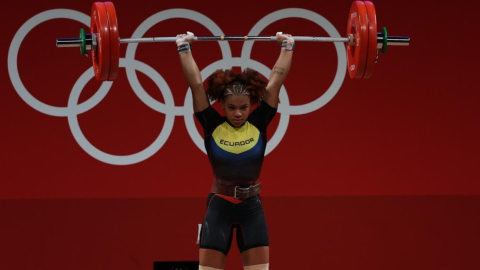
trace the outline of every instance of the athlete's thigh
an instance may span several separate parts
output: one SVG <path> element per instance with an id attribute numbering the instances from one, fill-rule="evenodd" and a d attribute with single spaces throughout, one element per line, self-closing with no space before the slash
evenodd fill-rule
<path id="1" fill-rule="evenodd" d="M 239 249 L 242 253 L 245 251 L 253 248 L 269 246 L 268 228 L 266 222 L 265 214 L 259 197 L 255 196 L 244 202 L 239 205 L 241 207 L 238 212 L 240 214 L 238 218 L 237 240 L 237 244 Z"/>
<path id="2" fill-rule="evenodd" d="M 200 249 L 212 249 L 221 252 L 225 255 L 227 255 L 232 241 L 231 210 L 231 203 L 217 196 L 214 196 L 210 201 L 202 226 L 200 238 Z"/>
<path id="3" fill-rule="evenodd" d="M 223 269 L 226 259 L 226 255 L 223 253 L 219 251 L 211 249 L 202 249 L 202 247 L 199 251 L 199 264 L 202 266 L 206 266 L 218 269 Z"/>

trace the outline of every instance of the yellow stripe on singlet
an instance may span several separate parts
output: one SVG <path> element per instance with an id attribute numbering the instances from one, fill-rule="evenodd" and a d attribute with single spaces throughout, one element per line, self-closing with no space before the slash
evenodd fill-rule
<path id="1" fill-rule="evenodd" d="M 258 139 L 260 135 L 259 130 L 254 126 L 248 122 L 238 129 L 233 127 L 226 122 L 218 126 L 213 133 L 212 137 L 217 145 L 222 149 L 230 153 L 239 154 L 247 151 L 251 149 L 258 143 Z"/>

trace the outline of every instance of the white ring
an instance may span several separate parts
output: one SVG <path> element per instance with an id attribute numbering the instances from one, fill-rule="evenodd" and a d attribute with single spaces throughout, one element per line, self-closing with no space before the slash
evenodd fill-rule
<path id="1" fill-rule="evenodd" d="M 206 78 L 216 70 L 219 69 L 225 69 L 237 66 L 245 67 L 249 66 L 268 78 L 271 70 L 264 65 L 252 59 L 240 58 L 232 58 L 230 59 L 221 59 L 211 64 L 201 71 L 202 78 Z M 276 148 L 285 134 L 288 126 L 290 116 L 287 112 L 283 112 L 281 115 L 279 124 L 275 133 L 270 139 L 267 144 L 265 155 L 267 155 Z M 184 116 L 187 131 L 197 147 L 205 153 L 204 141 L 197 129 L 193 119 L 193 110 L 192 108 L 191 113 Z M 288 96 L 284 86 L 282 86 L 279 94 L 279 98 L 283 106 L 289 106 L 289 101 Z M 184 103 L 184 107 L 188 107 L 193 108 L 192 97 L 191 90 L 189 87 Z"/>
<path id="2" fill-rule="evenodd" d="M 159 12 L 151 16 L 141 23 L 132 36 L 132 38 L 140 38 L 153 26 L 165 20 L 176 18 L 190 19 L 199 23 L 206 27 L 213 35 L 223 35 L 223 33 L 219 27 L 210 19 L 201 13 L 186 9 L 171 9 Z M 155 110 L 162 113 L 166 113 L 168 110 L 173 111 L 175 115 L 184 116 L 193 110 L 187 109 L 184 107 L 168 107 L 164 108 L 164 105 L 152 98 L 143 88 L 138 80 L 134 69 L 130 68 L 130 64 L 126 64 L 126 70 L 127 76 L 133 90 L 146 105 Z M 138 46 L 138 43 L 129 43 L 126 52 L 126 61 L 134 61 L 136 50 Z M 224 42 L 219 42 L 223 58 L 226 59 L 231 58 L 231 52 L 229 44 Z"/>
<path id="3" fill-rule="evenodd" d="M 345 48 L 342 43 L 334 43 L 337 52 L 338 60 L 337 71 L 334 79 L 328 90 L 319 98 L 307 104 L 301 105 L 292 105 L 288 107 L 279 107 L 279 112 L 283 113 L 287 111 L 291 115 L 297 115 L 309 113 L 319 109 L 328 103 L 336 94 L 339 90 L 345 77 L 347 62 Z M 309 20 L 319 25 L 332 37 L 340 37 L 340 35 L 334 26 L 326 19 L 322 16 L 309 10 L 294 8 L 290 8 L 273 12 L 261 19 L 251 30 L 248 35 L 254 36 L 259 35 L 262 30 L 272 23 L 285 18 L 300 18 Z M 250 58 L 253 43 L 245 42 L 242 49 L 242 58 Z"/>
<path id="4" fill-rule="evenodd" d="M 36 26 L 46 21 L 53 19 L 72 19 L 88 26 L 90 23 L 90 17 L 84 14 L 74 10 L 64 9 L 55 9 L 39 13 L 28 20 L 21 26 L 15 35 L 10 45 L 8 56 L 8 69 L 11 81 L 15 89 L 21 98 L 29 105 L 36 110 L 45 114 L 53 116 L 67 116 L 72 112 L 68 110 L 74 110 L 80 113 L 87 111 L 98 104 L 105 96 L 111 86 L 111 82 L 104 82 L 99 90 L 89 99 L 75 108 L 62 107 L 52 106 L 44 103 L 35 98 L 24 86 L 20 78 L 17 65 L 18 54 L 20 46 L 27 34 Z"/>
<path id="5" fill-rule="evenodd" d="M 173 128 L 175 115 L 171 114 L 166 114 L 163 128 L 159 135 L 152 144 L 145 149 L 135 154 L 121 156 L 119 155 L 114 155 L 103 152 L 91 144 L 83 134 L 79 125 L 77 115 L 75 112 L 68 115 L 68 120 L 70 128 L 74 137 L 83 150 L 96 159 L 109 164 L 118 165 L 129 165 L 137 163 L 149 158 L 157 152 L 164 144 L 168 138 Z M 153 80 L 162 92 L 163 95 L 166 102 L 170 104 L 173 102 L 173 98 L 169 89 L 168 93 L 159 86 L 164 80 L 153 68 L 139 61 L 130 61 L 128 64 L 133 68 L 142 72 Z M 72 107 L 75 108 L 83 88 L 88 80 L 94 77 L 93 66 L 82 75 L 74 86 L 68 101 L 68 107 Z M 125 63 L 124 59 L 120 59 L 120 67 L 124 67 Z"/>

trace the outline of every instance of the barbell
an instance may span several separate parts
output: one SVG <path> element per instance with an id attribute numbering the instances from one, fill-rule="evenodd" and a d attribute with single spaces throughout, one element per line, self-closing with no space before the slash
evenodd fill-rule
<path id="1" fill-rule="evenodd" d="M 372 76 L 374 67 L 378 59 L 379 51 L 385 54 L 388 46 L 408 46 L 411 38 L 400 36 L 388 36 L 385 26 L 381 32 L 377 32 L 377 25 L 375 7 L 371 1 L 354 1 L 350 8 L 347 26 L 347 37 L 339 37 L 294 36 L 294 41 L 329 42 L 346 42 L 348 74 L 352 78 L 368 78 Z M 125 43 L 175 42 L 178 37 L 120 38 L 119 35 L 117 17 L 113 2 L 96 2 L 92 4 L 91 15 L 91 33 L 87 34 L 80 28 L 80 38 L 60 38 L 56 40 L 57 47 L 79 47 L 82 55 L 87 56 L 90 50 L 96 79 L 100 81 L 112 81 L 116 79 L 119 72 L 120 44 Z M 194 41 L 245 41 L 249 40 L 264 41 L 277 41 L 276 36 L 195 36 Z"/>

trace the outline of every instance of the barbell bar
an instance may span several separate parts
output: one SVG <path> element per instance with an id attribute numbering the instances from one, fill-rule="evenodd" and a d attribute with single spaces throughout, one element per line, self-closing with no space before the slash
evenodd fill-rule
<path id="1" fill-rule="evenodd" d="M 341 42 L 346 43 L 347 55 L 347 68 L 351 78 L 371 78 L 374 66 L 378 59 L 378 52 L 386 53 L 387 46 L 409 46 L 411 38 L 403 36 L 388 36 L 385 26 L 381 32 L 377 32 L 377 26 L 375 9 L 371 1 L 354 1 L 351 5 L 347 27 L 347 37 L 326 37 L 304 36 L 293 36 L 295 41 L 318 42 Z M 92 4 L 91 19 L 91 34 L 85 34 L 83 29 L 80 30 L 80 38 L 58 38 L 55 45 L 60 48 L 73 47 L 79 47 L 82 55 L 88 56 L 87 51 L 91 51 L 92 61 L 96 79 L 102 81 L 108 80 L 113 81 L 118 76 L 119 62 L 119 44 L 129 43 L 175 42 L 177 37 L 120 38 L 118 34 L 118 23 L 114 5 L 110 2 L 96 2 Z M 194 41 L 277 41 L 276 36 L 195 36 Z"/>
<path id="2" fill-rule="evenodd" d="M 246 41 L 250 40 L 259 41 L 276 41 L 276 36 L 195 36 L 193 41 Z M 143 43 L 166 42 L 174 42 L 179 38 L 173 37 L 149 37 L 147 38 L 131 38 L 119 39 L 120 44 L 129 43 Z M 348 43 L 352 42 L 351 38 L 343 37 L 338 38 L 320 37 L 298 36 L 292 36 L 295 41 L 329 42 L 343 42 Z M 56 46 L 60 48 L 73 47 L 81 47 L 82 43 L 82 38 L 59 38 L 57 41 Z M 410 39 L 409 37 L 393 36 L 388 36 L 388 45 L 393 46 L 409 46 Z M 85 34 L 87 50 L 91 50 L 93 41 L 92 38 L 92 34 Z M 378 43 L 377 48 L 381 49 L 383 37 L 379 32 Z"/>

